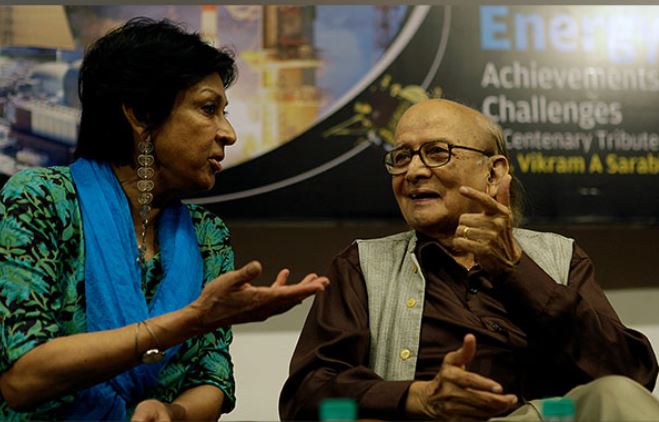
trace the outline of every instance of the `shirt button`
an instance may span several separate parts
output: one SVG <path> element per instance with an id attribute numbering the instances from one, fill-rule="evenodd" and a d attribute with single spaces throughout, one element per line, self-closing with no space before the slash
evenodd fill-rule
<path id="1" fill-rule="evenodd" d="M 400 358 L 403 360 L 407 360 L 411 357 L 411 353 L 410 350 L 406 349 L 402 349 L 400 352 Z"/>
<path id="2" fill-rule="evenodd" d="M 468 291 L 469 291 L 470 294 L 476 294 L 478 291 L 479 290 L 475 287 L 470 287 Z"/>
<path id="3" fill-rule="evenodd" d="M 412 266 L 412 271 L 415 273 L 419 272 L 418 271 L 418 266 L 417 268 L 416 264 L 413 263 Z"/>
<path id="4" fill-rule="evenodd" d="M 413 308 L 416 304 L 416 300 L 413 298 L 411 297 L 407 299 L 406 304 L 407 308 Z"/>

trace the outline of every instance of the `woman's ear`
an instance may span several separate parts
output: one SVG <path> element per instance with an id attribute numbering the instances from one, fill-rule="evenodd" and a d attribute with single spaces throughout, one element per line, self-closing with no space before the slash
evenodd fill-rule
<path id="1" fill-rule="evenodd" d="M 122 104 L 122 110 L 124 115 L 131 127 L 137 139 L 143 139 L 146 132 L 147 125 L 142 120 L 138 119 L 133 108 L 125 104 Z"/>
<path id="2" fill-rule="evenodd" d="M 487 188 L 487 193 L 492 197 L 496 197 L 503 177 L 509 173 L 509 163 L 505 156 L 501 155 L 495 155 L 490 158 L 488 165 Z"/>

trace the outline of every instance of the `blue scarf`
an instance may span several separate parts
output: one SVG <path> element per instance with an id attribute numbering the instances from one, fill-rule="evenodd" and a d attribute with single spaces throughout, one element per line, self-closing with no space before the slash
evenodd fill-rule
<path id="1" fill-rule="evenodd" d="M 141 288 L 141 268 L 137 261 L 138 249 L 134 226 L 128 201 L 109 164 L 80 158 L 70 166 L 80 205 L 83 224 L 85 251 L 85 285 L 87 330 L 91 332 L 118 328 L 182 308 L 197 298 L 201 291 L 203 272 L 203 265 L 192 221 L 187 207 L 179 202 L 163 209 L 159 215 L 158 235 L 164 275 L 154 296 L 148 305 Z M 79 392 L 66 417 L 71 420 L 121 420 L 127 418 L 127 406 L 133 406 L 145 397 L 146 390 L 156 384 L 159 371 L 176 352 L 179 346 L 167 349 L 166 357 L 156 364 L 140 365 L 115 377 L 108 381 Z M 142 327 L 139 336 L 149 336 Z"/>

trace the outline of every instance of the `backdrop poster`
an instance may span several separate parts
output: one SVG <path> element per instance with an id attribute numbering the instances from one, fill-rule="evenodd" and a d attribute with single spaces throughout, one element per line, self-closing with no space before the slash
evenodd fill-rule
<path id="1" fill-rule="evenodd" d="M 99 29 L 140 14 L 184 21 L 214 42 L 233 45 L 238 52 L 241 79 L 229 92 L 231 118 L 237 128 L 239 142 L 227 150 L 228 168 L 219 175 L 215 189 L 192 201 L 202 203 L 223 217 L 233 219 L 371 219 L 398 218 L 398 212 L 381 156 L 393 145 L 393 132 L 397 119 L 406 108 L 427 94 L 461 101 L 482 111 L 503 126 L 515 174 L 527 188 L 527 220 L 532 223 L 658 223 L 659 123 L 654 117 L 659 106 L 659 6 L 261 6 L 146 6 L 66 7 L 63 15 L 71 30 L 74 47 L 69 53 L 69 65 L 58 78 L 65 94 L 38 97 L 37 79 L 10 77 L 0 92 L 0 123 L 4 122 L 4 150 L 14 163 L 5 157 L 1 169 L 15 170 L 41 154 L 41 164 L 65 161 L 75 143 L 75 99 L 66 88 L 75 73 L 75 59 Z M 64 107 L 69 114 L 59 132 L 48 129 L 34 99 L 51 107 Z M 20 51 L 5 40 L 0 51 L 0 67 L 6 75 Z M 64 149 L 43 154 L 38 147 L 49 142 Z M 66 48 L 58 48 L 58 63 L 62 62 Z"/>

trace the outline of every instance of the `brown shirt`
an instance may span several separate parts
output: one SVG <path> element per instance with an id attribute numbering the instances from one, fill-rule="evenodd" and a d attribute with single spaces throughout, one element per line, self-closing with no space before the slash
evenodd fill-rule
<path id="1" fill-rule="evenodd" d="M 575 244 L 567 287 L 558 284 L 524 254 L 515 273 L 498 281 L 477 267 L 468 271 L 455 262 L 438 243 L 418 233 L 416 253 L 426 278 L 425 299 L 415 380 L 430 380 L 436 375 L 446 354 L 460 347 L 465 334 L 474 333 L 477 339 L 477 352 L 468 369 L 493 379 L 502 384 L 506 393 L 515 393 L 522 401 L 565 394 L 570 388 L 608 374 L 627 375 L 652 390 L 658 373 L 657 363 L 649 342 L 642 334 L 624 327 L 594 279 L 594 267 L 587 255 Z M 283 420 L 316 420 L 319 401 L 329 397 L 349 397 L 357 400 L 360 418 L 405 419 L 404 404 L 410 381 L 386 381 L 369 369 L 369 332 L 367 291 L 360 265 L 357 245 L 353 244 L 335 258 L 327 274 L 332 282 L 326 291 L 317 294 L 298 342 L 290 367 L 290 375 L 280 396 L 280 415 Z"/>

